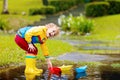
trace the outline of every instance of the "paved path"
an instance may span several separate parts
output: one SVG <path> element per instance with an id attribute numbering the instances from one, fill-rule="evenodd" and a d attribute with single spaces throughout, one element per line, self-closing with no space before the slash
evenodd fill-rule
<path id="1" fill-rule="evenodd" d="M 82 62 L 80 61 L 85 62 L 99 62 L 104 61 L 102 62 L 107 62 L 120 61 L 120 56 L 118 55 L 110 56 L 112 55 L 101 55 L 89 54 L 85 54 L 77 52 L 70 52 L 72 53 L 68 53 L 58 56 L 57 59 L 60 60 L 65 60 L 75 62 Z"/>
<path id="2" fill-rule="evenodd" d="M 100 61 L 108 59 L 110 57 L 103 55 L 97 55 L 87 54 L 83 54 L 76 52 L 72 52 L 74 53 L 68 53 L 61 55 L 56 58 L 59 60 L 66 60 L 76 62 L 82 61 L 89 62 L 95 62 L 93 61 L 97 62 L 95 61 Z"/>
<path id="3" fill-rule="evenodd" d="M 77 46 L 79 49 L 84 50 L 120 50 L 120 44 L 119 46 L 120 42 L 116 42 L 116 46 L 110 46 L 107 44 L 112 44 L 113 42 L 99 41 L 88 41 L 74 40 L 62 40 L 69 43 L 74 46 Z M 89 45 L 89 46 L 87 45 L 88 43 Z M 92 46 L 90 46 L 90 45 L 91 45 Z"/>
<path id="4" fill-rule="evenodd" d="M 114 57 L 110 55 L 102 55 L 90 54 L 86 54 L 78 52 L 70 52 L 72 53 L 68 53 L 58 56 L 57 59 L 60 60 L 66 60 L 76 62 L 83 61 L 87 62 L 106 61 L 108 62 L 117 61 L 115 60 L 120 61 L 120 54 L 116 55 L 118 54 L 114 54 Z M 77 47 L 83 50 L 120 50 L 120 47 L 105 46 L 106 44 L 106 42 L 100 41 L 87 41 L 73 40 L 62 40 L 69 43 L 74 46 L 79 46 Z M 88 44 L 92 46 L 88 46 L 85 44 Z M 101 46 L 98 46 L 99 45 Z"/>
<path id="5" fill-rule="evenodd" d="M 54 23 L 58 24 L 58 19 L 60 15 L 66 15 L 66 16 L 70 14 L 74 15 L 72 16 L 77 16 L 81 14 L 79 13 L 84 13 L 84 6 L 85 5 L 81 4 L 80 5 L 72 9 L 62 12 L 58 14 L 52 15 L 47 15 L 45 19 L 41 19 L 40 21 L 37 21 L 33 24 L 36 25 L 42 25 L 53 22 Z"/>

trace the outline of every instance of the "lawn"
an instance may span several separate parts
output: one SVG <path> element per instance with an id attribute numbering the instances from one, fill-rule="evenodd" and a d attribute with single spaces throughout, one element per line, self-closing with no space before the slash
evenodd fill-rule
<path id="1" fill-rule="evenodd" d="M 102 17 L 94 18 L 95 23 L 95 27 L 94 32 L 92 36 L 92 38 L 104 40 L 120 40 L 120 21 L 119 23 L 120 18 L 120 14 L 117 15 L 107 16 Z"/>
<path id="2" fill-rule="evenodd" d="M 22 63 L 20 62 L 24 63 L 25 55 L 25 51 L 22 50 L 15 44 L 14 39 L 14 35 L 10 35 L 0 34 L 1 35 L 0 38 L 1 42 L 0 40 L 0 52 L 1 50 L 0 57 L 0 66 L 1 66 L 13 63 L 15 64 L 16 63 Z M 70 45 L 67 43 L 57 40 L 49 40 L 48 39 L 47 44 L 50 54 L 50 56 L 57 56 L 64 53 L 68 52 L 75 51 L 75 48 L 74 48 Z M 43 55 L 42 54 L 40 47 L 41 46 L 37 44 L 36 46 L 37 46 L 39 50 L 38 55 L 38 59 L 42 59 L 43 60 L 45 59 Z"/>
<path id="3" fill-rule="evenodd" d="M 32 0 L 18 0 L 20 1 L 12 0 L 8 0 L 8 9 L 10 14 L 9 15 L 5 15 L 1 14 L 0 15 L 0 20 L 2 20 L 6 21 L 7 27 L 10 27 L 7 29 L 11 29 L 11 28 L 15 30 L 15 31 L 19 28 L 27 25 L 31 25 L 34 24 L 35 21 L 40 21 L 41 18 L 45 18 L 45 16 L 41 15 L 30 16 L 29 13 L 29 9 L 32 8 L 39 8 L 43 6 L 42 1 L 43 0 L 34 0 L 36 1 Z M 2 12 L 3 2 L 3 0 L 0 0 L 0 6 L 1 4 L 0 9 L 0 13 Z M 25 15 L 22 14 L 25 13 Z"/>
<path id="4" fill-rule="evenodd" d="M 29 9 L 32 8 L 39 8 L 43 6 L 42 1 L 43 0 L 17 0 L 19 1 L 13 0 L 8 0 L 8 9 L 10 13 L 15 14 L 16 13 L 17 14 L 21 14 L 22 12 L 26 12 L 28 14 Z M 3 0 L 0 0 L 0 6 L 1 4 L 0 8 L 0 12 L 2 12 L 3 2 Z"/>
<path id="5" fill-rule="evenodd" d="M 112 15 L 100 17 L 94 18 L 91 19 L 94 20 L 94 29 L 90 34 L 83 36 L 79 36 L 79 37 L 74 35 L 70 35 L 69 38 L 71 39 L 86 40 L 93 40 L 108 41 L 112 41 L 116 40 L 119 41 L 120 39 L 120 14 L 116 14 L 118 15 Z M 66 34 L 65 36 L 62 37 L 65 38 L 66 38 Z"/>

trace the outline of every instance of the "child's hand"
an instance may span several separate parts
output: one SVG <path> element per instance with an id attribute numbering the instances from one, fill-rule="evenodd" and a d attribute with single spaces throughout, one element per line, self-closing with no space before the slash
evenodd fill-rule
<path id="1" fill-rule="evenodd" d="M 47 60 L 48 68 L 52 68 L 52 64 L 49 58 L 47 58 Z"/>
<path id="2" fill-rule="evenodd" d="M 52 64 L 49 58 L 47 58 L 48 69 L 50 72 L 50 74 L 54 72 L 53 69 Z"/>
<path id="3" fill-rule="evenodd" d="M 35 50 L 35 46 L 34 48 L 33 44 L 28 44 L 28 50 L 33 51 Z"/>

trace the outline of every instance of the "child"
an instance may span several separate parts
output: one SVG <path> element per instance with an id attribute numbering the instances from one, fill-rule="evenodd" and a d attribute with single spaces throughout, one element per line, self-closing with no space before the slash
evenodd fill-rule
<path id="1" fill-rule="evenodd" d="M 21 48 L 26 51 L 26 64 L 25 73 L 41 73 L 44 71 L 41 69 L 37 69 L 36 66 L 36 58 L 38 51 L 37 47 L 33 44 L 38 43 L 42 44 L 41 45 L 41 48 L 44 55 L 46 59 L 48 66 L 48 68 L 52 67 L 52 64 L 49 58 L 49 54 L 48 49 L 45 42 L 46 42 L 47 39 L 55 36 L 58 34 L 59 34 L 59 27 L 53 23 L 50 23 L 44 26 L 32 26 L 34 27 L 29 26 L 22 28 L 18 30 L 16 35 L 15 37 L 15 41 L 17 45 Z"/>

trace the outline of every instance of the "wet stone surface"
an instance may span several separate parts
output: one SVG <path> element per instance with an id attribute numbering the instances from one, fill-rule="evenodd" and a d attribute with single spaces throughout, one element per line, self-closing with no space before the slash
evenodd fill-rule
<path id="1" fill-rule="evenodd" d="M 108 46 L 108 42 L 110 45 L 110 42 L 102 41 L 87 41 L 73 40 L 62 40 L 66 42 L 67 42 L 72 45 L 75 46 L 81 50 L 120 50 L 120 47 L 118 47 L 119 45 L 118 46 L 119 42 L 115 42 L 117 43 L 117 46 Z M 90 46 L 87 45 L 92 45 Z M 113 43 L 112 41 L 111 43 Z"/>
<path id="2" fill-rule="evenodd" d="M 69 43 L 72 45 L 73 45 L 86 44 L 104 44 L 106 42 L 100 41 L 87 41 L 75 40 L 62 40 Z"/>
<path id="3" fill-rule="evenodd" d="M 72 52 L 74 53 L 68 53 L 61 55 L 56 58 L 59 60 L 67 60 L 75 62 L 83 61 L 88 62 L 100 61 L 104 60 L 109 59 L 109 57 L 105 55 L 97 55 L 87 54 L 83 54 L 76 52 Z"/>

